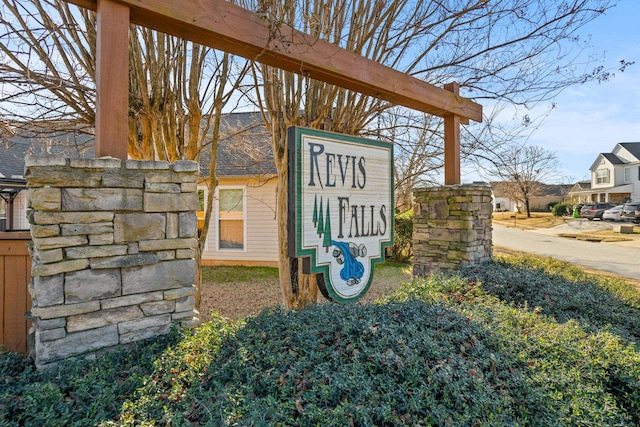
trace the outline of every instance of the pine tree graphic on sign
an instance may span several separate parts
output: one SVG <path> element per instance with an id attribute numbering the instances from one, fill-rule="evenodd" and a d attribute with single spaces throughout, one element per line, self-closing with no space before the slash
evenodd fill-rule
<path id="1" fill-rule="evenodd" d="M 330 210 L 329 205 L 329 201 L 327 201 L 326 214 L 326 218 L 325 216 L 323 235 L 324 233 L 323 242 L 323 248 L 324 246 L 327 253 L 332 245 L 331 231 Z"/>
<path id="2" fill-rule="evenodd" d="M 317 199 L 317 195 L 316 193 L 314 201 L 313 214 L 313 223 L 315 227 L 317 227 L 318 217 L 318 210 Z"/>
<path id="3" fill-rule="evenodd" d="M 324 232 L 324 222 L 322 214 L 323 210 L 323 203 L 322 198 L 320 198 L 320 202 L 319 209 L 316 211 L 314 208 L 314 217 L 318 216 L 317 217 L 317 232 L 319 237 L 321 237 L 323 232 Z"/>

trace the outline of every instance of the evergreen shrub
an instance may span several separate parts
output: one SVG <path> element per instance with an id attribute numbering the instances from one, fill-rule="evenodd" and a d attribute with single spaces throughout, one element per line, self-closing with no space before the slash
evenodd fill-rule
<path id="1" fill-rule="evenodd" d="M 456 426 L 580 426 L 591 425 L 640 426 L 640 293 L 629 282 L 594 277 L 557 260 L 518 256 L 497 259 L 477 267 L 467 267 L 455 275 L 434 275 L 401 285 L 398 290 L 375 304 L 322 304 L 295 311 L 271 308 L 237 323 L 216 316 L 193 332 L 176 330 L 168 336 L 145 341 L 94 360 L 71 360 L 46 371 L 36 371 L 29 359 L 14 353 L 0 353 L 0 426 L 114 426 L 119 425 L 194 426 L 276 425 L 283 426 L 383 426 L 419 425 Z"/>
<path id="2" fill-rule="evenodd" d="M 564 202 L 560 203 L 555 203 L 551 209 L 552 214 L 555 216 L 563 216 L 571 214 L 571 206 L 569 203 Z"/>
<path id="3" fill-rule="evenodd" d="M 395 215 L 394 220 L 394 244 L 391 251 L 391 256 L 394 261 L 404 263 L 409 262 L 413 255 L 413 223 L 415 215 L 412 209 Z"/>

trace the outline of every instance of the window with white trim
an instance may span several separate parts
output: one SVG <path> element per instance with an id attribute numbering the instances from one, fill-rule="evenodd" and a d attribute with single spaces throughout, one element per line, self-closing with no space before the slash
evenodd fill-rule
<path id="1" fill-rule="evenodd" d="M 219 250 L 245 250 L 245 226 L 246 222 L 245 217 L 245 194 L 244 189 L 240 187 L 230 188 L 219 188 L 217 190 L 218 195 L 217 199 L 218 203 L 217 205 L 218 247 Z"/>
<path id="2" fill-rule="evenodd" d="M 599 184 L 609 183 L 609 170 L 607 169 L 596 170 L 596 182 Z"/>
<path id="3" fill-rule="evenodd" d="M 624 182 L 631 182 L 631 168 L 629 167 L 624 167 Z"/>

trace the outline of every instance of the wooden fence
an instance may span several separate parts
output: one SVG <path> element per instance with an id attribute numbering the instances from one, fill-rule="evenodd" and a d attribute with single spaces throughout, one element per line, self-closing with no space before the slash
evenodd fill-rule
<path id="1" fill-rule="evenodd" d="M 31 259 L 28 251 L 27 244 L 31 239 L 30 232 L 0 232 L 0 309 L 1 313 L 0 326 L 0 348 L 12 351 L 21 352 L 27 352 L 27 334 L 31 324 L 25 317 L 25 313 L 31 309 L 31 298 L 28 290 L 31 268 Z"/>

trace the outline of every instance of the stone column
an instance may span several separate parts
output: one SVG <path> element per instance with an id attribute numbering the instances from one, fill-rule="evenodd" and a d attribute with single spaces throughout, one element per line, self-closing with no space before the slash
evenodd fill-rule
<path id="1" fill-rule="evenodd" d="M 427 275 L 433 272 L 454 271 L 462 266 L 484 262 L 491 259 L 492 255 L 492 199 L 490 186 L 485 184 L 464 184 L 466 185 L 443 186 L 413 189 L 415 218 L 413 236 L 413 276 Z"/>
<path id="2" fill-rule="evenodd" d="M 32 327 L 31 352 L 38 368 L 74 356 L 94 356 L 97 351 L 167 333 L 173 323 L 188 327 L 198 325 L 198 314 L 195 308 L 195 258 L 197 246 L 197 222 L 196 211 L 199 207 L 197 192 L 198 164 L 192 161 L 164 162 L 122 160 L 113 158 L 85 159 L 70 160 L 61 156 L 28 156 L 25 160 L 25 175 L 28 186 L 28 215 L 33 240 L 32 255 L 32 279 L 29 290 L 32 297 Z"/>

